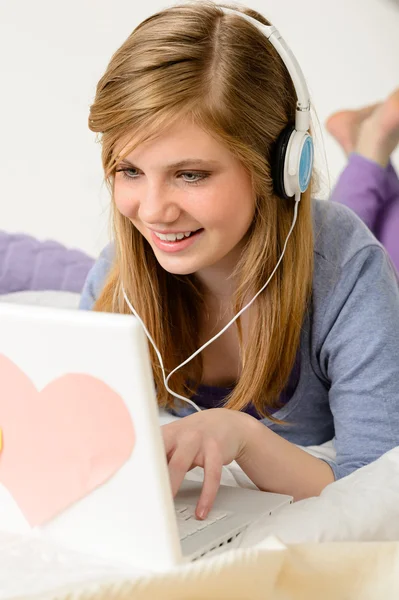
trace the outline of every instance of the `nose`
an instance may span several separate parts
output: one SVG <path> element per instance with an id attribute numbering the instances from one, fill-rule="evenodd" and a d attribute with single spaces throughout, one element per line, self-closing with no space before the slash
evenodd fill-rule
<path id="1" fill-rule="evenodd" d="M 140 204 L 138 214 L 140 220 L 151 225 L 160 224 L 172 223 L 177 220 L 181 212 L 178 204 L 171 194 L 170 190 L 165 189 L 155 185 L 150 185 L 140 198 Z"/>

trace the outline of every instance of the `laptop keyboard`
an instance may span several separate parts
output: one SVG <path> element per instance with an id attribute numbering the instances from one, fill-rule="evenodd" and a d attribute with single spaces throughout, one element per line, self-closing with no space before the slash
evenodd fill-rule
<path id="1" fill-rule="evenodd" d="M 212 509 L 205 520 L 198 520 L 195 515 L 195 507 L 177 503 L 175 503 L 175 509 L 180 538 L 182 540 L 199 531 L 202 531 L 214 523 L 231 515 L 231 512 L 216 510 Z"/>

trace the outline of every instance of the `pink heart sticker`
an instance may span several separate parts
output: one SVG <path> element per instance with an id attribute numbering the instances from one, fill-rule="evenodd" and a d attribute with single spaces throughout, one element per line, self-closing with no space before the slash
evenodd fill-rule
<path id="1" fill-rule="evenodd" d="M 132 453 L 135 441 L 135 432 L 130 414 L 121 397 L 104 382 L 86 374 L 67 374 L 52 381 L 39 392 L 25 373 L 6 357 L 0 354 L 0 428 L 2 432 L 2 448 L 0 452 L 0 481 L 10 492 L 31 526 L 42 525 L 66 508 L 92 491 L 113 476 L 128 459 Z"/>

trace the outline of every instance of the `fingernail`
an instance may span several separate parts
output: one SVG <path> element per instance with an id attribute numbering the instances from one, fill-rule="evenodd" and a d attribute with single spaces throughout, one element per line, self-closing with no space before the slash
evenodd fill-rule
<path id="1" fill-rule="evenodd" d="M 200 508 L 197 513 L 199 518 L 201 519 L 205 519 L 207 515 L 208 511 L 206 508 Z"/>

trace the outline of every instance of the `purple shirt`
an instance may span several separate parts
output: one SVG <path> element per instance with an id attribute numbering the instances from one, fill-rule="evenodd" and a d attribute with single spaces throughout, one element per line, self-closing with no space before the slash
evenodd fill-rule
<path id="1" fill-rule="evenodd" d="M 332 193 L 331 200 L 345 205 L 354 211 L 364 222 L 385 248 L 390 256 L 397 270 L 399 271 L 399 181 L 398 176 L 390 161 L 386 168 L 356 153 L 352 153 L 349 157 L 347 165 L 341 175 Z"/>

